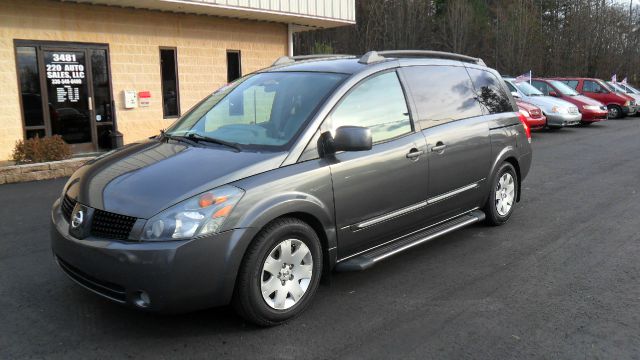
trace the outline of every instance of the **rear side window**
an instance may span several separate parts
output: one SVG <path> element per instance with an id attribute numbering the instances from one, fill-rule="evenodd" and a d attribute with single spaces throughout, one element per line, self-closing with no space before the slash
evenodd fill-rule
<path id="1" fill-rule="evenodd" d="M 408 133 L 412 131 L 411 123 L 404 93 L 396 73 L 391 71 L 380 75 L 375 75 L 365 80 L 353 88 L 333 111 L 327 121 L 331 131 L 335 131 L 338 127 L 346 125 L 367 127 L 371 129 L 373 142 L 379 142 L 391 139 Z"/>
<path id="2" fill-rule="evenodd" d="M 481 106 L 489 113 L 492 114 L 508 112 L 513 112 L 514 110 L 511 102 L 508 96 L 505 92 L 500 84 L 500 80 L 494 75 L 488 71 L 477 69 L 468 69 L 471 78 L 475 87 L 476 97 Z"/>
<path id="3" fill-rule="evenodd" d="M 413 66 L 402 69 L 416 104 L 418 115 L 423 127 L 435 126 L 443 123 L 482 115 L 482 111 L 475 99 L 474 87 L 464 67 L 444 66 Z"/>

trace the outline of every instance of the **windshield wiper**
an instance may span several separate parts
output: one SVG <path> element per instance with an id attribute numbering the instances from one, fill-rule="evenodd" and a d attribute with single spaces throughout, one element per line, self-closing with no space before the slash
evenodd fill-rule
<path id="1" fill-rule="evenodd" d="M 239 152 L 243 149 L 236 143 L 230 142 L 223 140 L 206 136 L 200 134 L 194 133 L 190 133 L 186 135 L 190 139 L 197 142 L 201 141 L 206 142 L 218 144 L 230 147 L 236 150 L 236 152 Z"/>
<path id="2" fill-rule="evenodd" d="M 173 140 L 182 142 L 186 142 L 192 144 L 195 142 L 182 136 L 177 136 L 166 133 L 164 130 L 161 130 L 160 133 L 160 138 L 163 139 Z"/>

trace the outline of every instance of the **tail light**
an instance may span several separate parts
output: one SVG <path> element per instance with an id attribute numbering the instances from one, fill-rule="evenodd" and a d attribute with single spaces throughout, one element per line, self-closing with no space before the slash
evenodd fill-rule
<path id="1" fill-rule="evenodd" d="M 520 121 L 524 127 L 527 139 L 530 144 L 531 142 L 531 131 L 529 126 L 526 121 L 526 117 L 521 113 L 518 113 L 518 116 Z"/>

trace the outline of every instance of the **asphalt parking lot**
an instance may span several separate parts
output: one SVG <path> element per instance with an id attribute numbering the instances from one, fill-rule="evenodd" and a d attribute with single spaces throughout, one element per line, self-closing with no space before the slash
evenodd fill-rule
<path id="1" fill-rule="evenodd" d="M 512 359 L 535 358 L 590 359 L 640 359 L 640 118 L 630 118 L 552 132 L 533 133 L 534 164 L 523 186 L 523 198 L 509 224 L 495 229 L 479 225 L 459 231 L 379 264 L 367 272 L 335 274 L 330 285 L 322 285 L 311 308 L 299 318 L 281 327 L 262 329 L 244 323 L 227 307 L 180 315 L 164 316 L 133 311 L 113 304 L 85 291 L 66 278 L 53 262 L 48 240 L 49 208 L 63 186 L 65 179 L 0 186 L 0 311 L 0 359 L 45 358 L 85 359 L 102 358 L 342 358 L 449 358 Z"/>

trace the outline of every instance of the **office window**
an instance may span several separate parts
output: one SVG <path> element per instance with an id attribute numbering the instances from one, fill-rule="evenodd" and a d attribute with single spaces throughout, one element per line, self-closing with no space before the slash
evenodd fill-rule
<path id="1" fill-rule="evenodd" d="M 21 99 L 22 111 L 27 139 L 37 136 L 44 137 L 45 133 L 45 126 L 41 94 L 39 67 L 35 47 L 16 47 L 16 58 L 21 94 Z"/>
<path id="2" fill-rule="evenodd" d="M 233 51 L 229 50 L 227 53 L 227 82 L 230 83 L 242 76 L 241 69 L 241 55 L 240 51 Z"/>
<path id="3" fill-rule="evenodd" d="M 176 52 L 176 48 L 161 48 L 160 51 L 161 73 L 162 89 L 163 113 L 164 118 L 176 117 L 180 116 L 179 97 L 178 74 Z"/>

